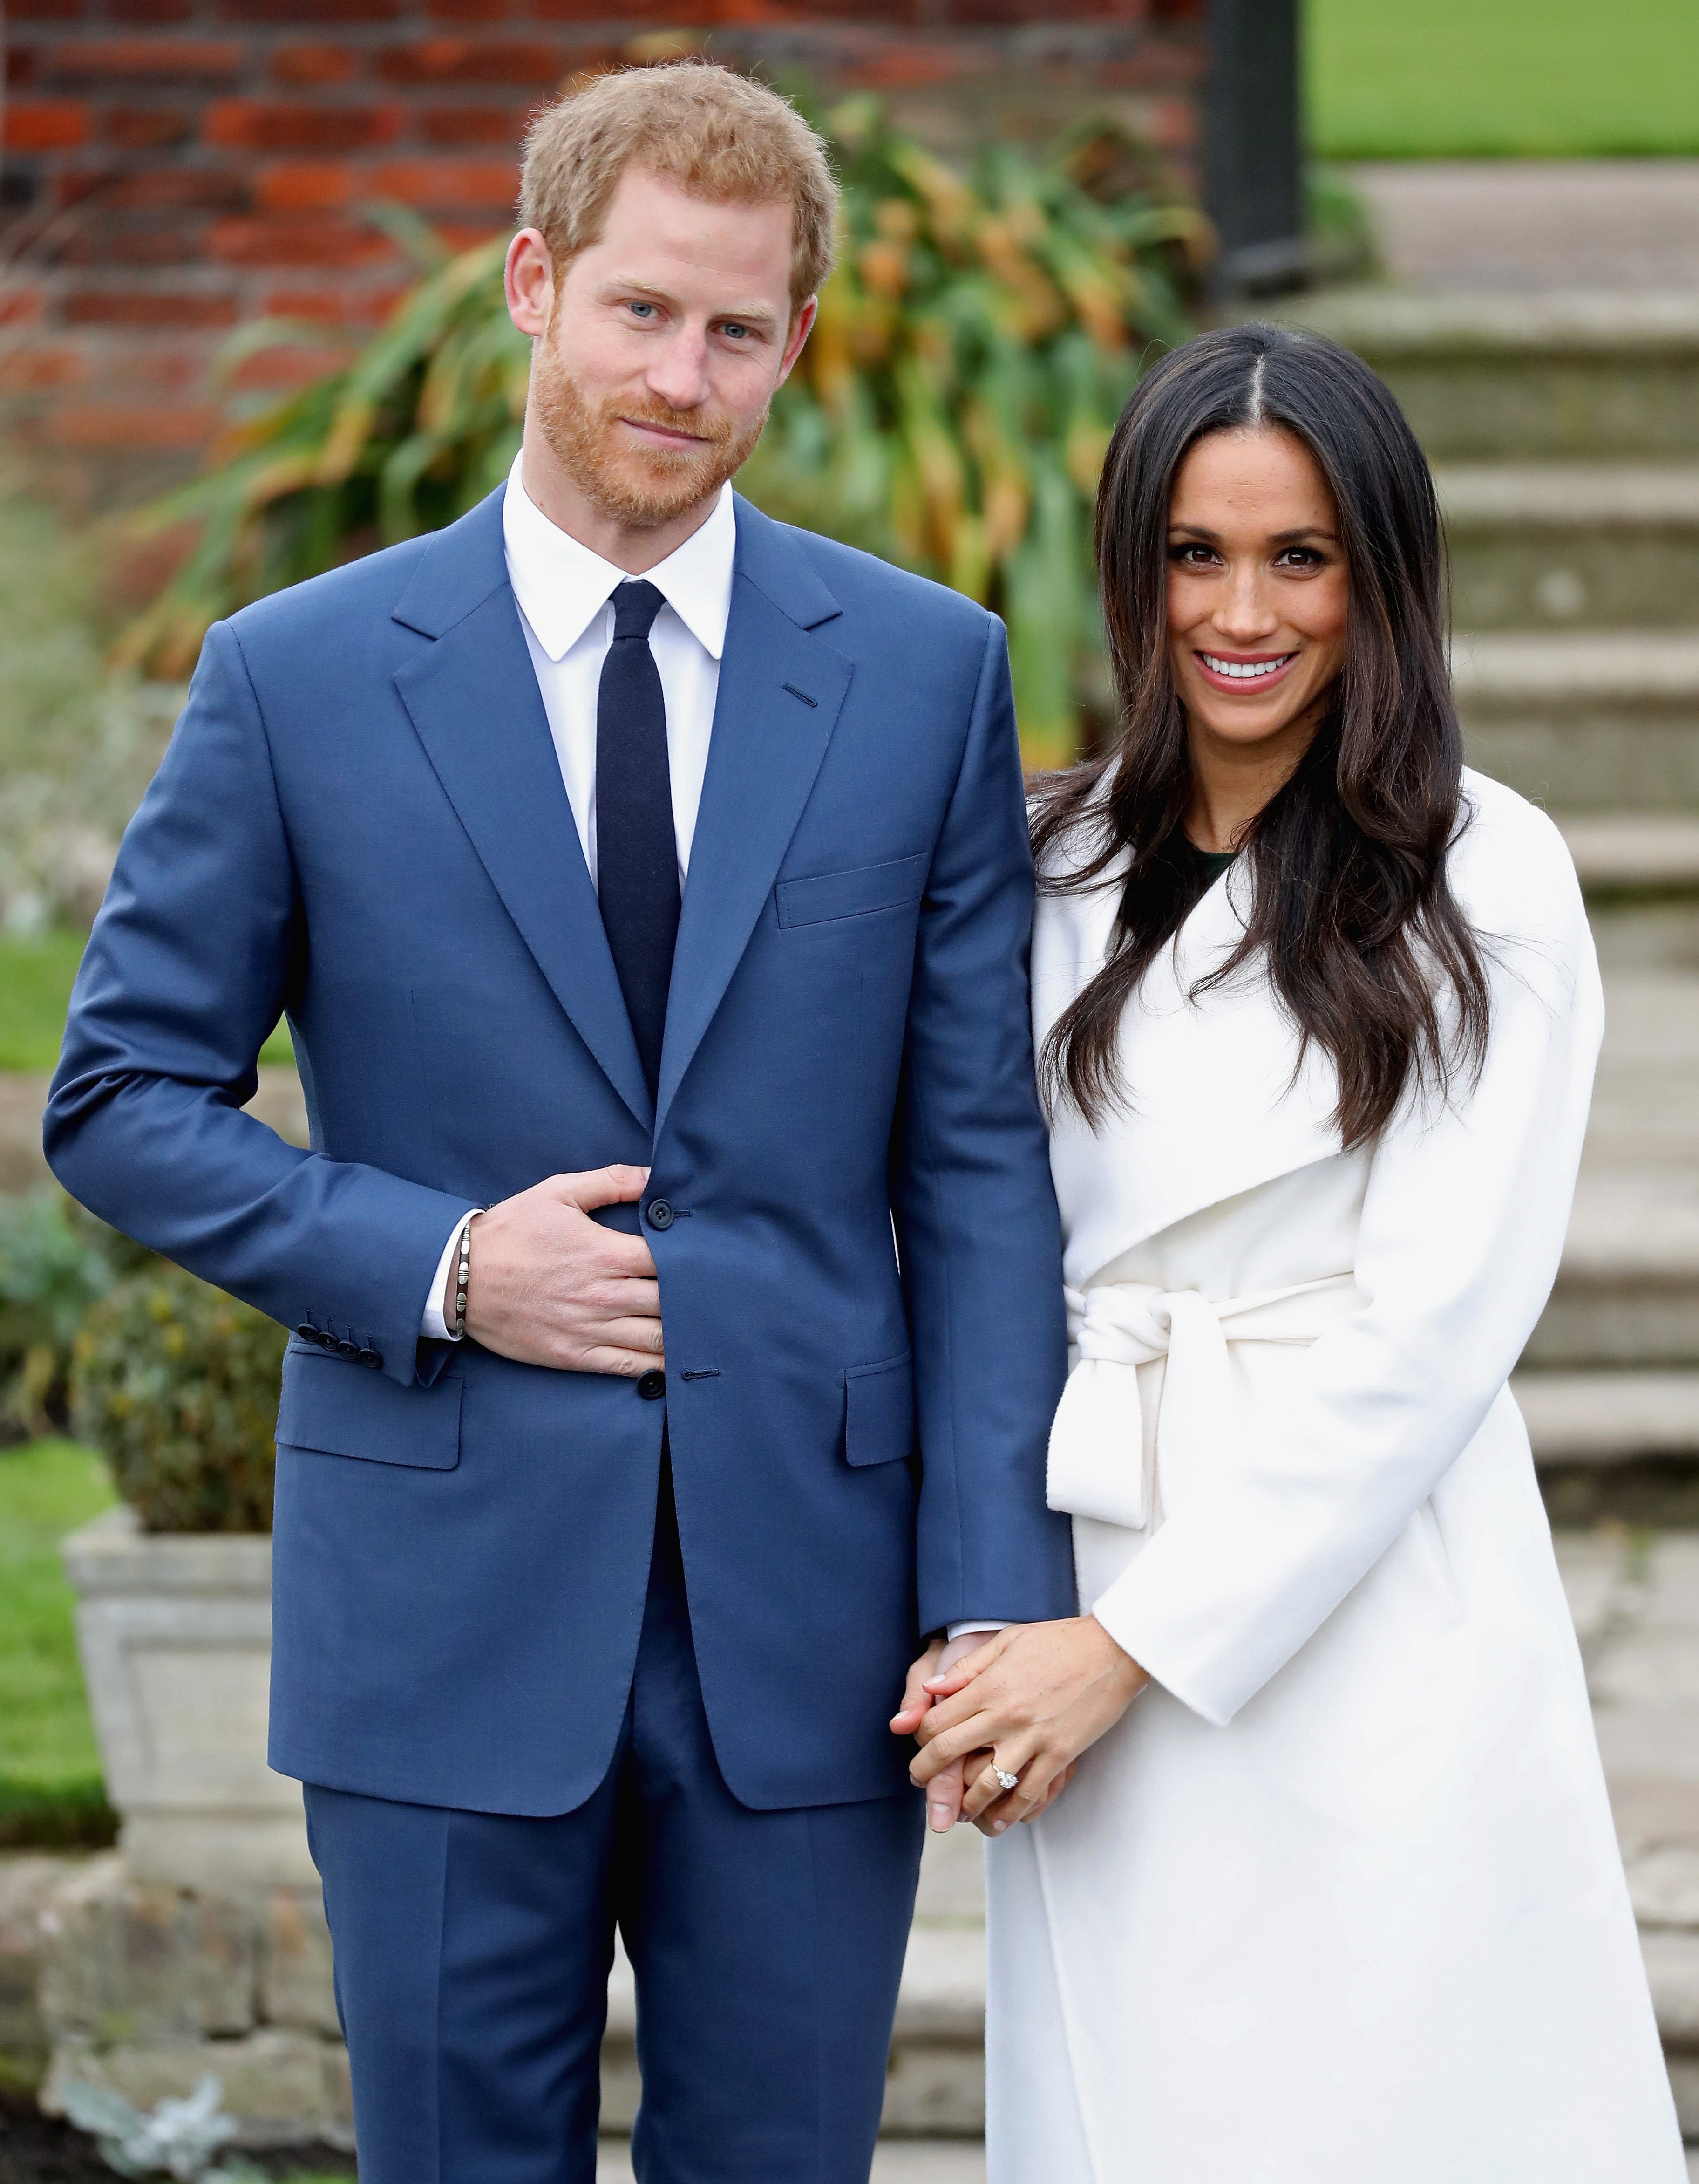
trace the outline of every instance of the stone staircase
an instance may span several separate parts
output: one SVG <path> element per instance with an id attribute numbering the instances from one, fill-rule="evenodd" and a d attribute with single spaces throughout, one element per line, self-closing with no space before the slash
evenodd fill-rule
<path id="1" fill-rule="evenodd" d="M 1557 1290 L 1529 1349 L 1518 1384 L 1557 1514 L 1579 1518 L 1628 1501 L 1634 1513 L 1699 1522 L 1699 295 L 1613 293 L 1496 296 L 1360 291 L 1310 299 L 1296 315 L 1357 348 L 1394 388 L 1435 464 L 1452 549 L 1456 682 L 1473 762 L 1546 805 L 1565 829 L 1587 890 L 1607 984 L 1609 1022 L 1575 1214 Z"/>

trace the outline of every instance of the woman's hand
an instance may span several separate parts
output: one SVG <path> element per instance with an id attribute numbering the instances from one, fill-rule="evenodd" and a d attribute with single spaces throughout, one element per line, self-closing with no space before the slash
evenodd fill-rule
<path id="1" fill-rule="evenodd" d="M 987 1831 L 1000 1834 L 1012 1820 L 1035 1818 L 1061 1790 L 1078 1757 L 1110 1728 L 1150 1680 L 1091 1616 L 1013 1627 L 995 1635 L 952 1670 L 921 1680 L 934 1703 L 919 1718 L 914 1732 L 923 1747 L 909 1771 L 918 1785 L 927 1786 L 950 1768 L 990 1752 L 999 1768 L 1020 1778 L 1015 1791 L 1002 1792 L 988 1759 L 968 1775 L 963 1816 L 988 1824 Z"/>

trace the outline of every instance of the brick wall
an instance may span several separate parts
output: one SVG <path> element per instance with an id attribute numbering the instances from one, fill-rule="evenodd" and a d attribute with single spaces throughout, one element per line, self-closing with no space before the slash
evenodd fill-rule
<path id="1" fill-rule="evenodd" d="M 7 72 L 0 170 L 0 397 L 11 437 L 43 482 L 71 498 L 108 504 L 148 490 L 192 465 L 220 412 L 212 362 L 234 326 L 267 313 L 303 317 L 343 333 L 375 324 L 409 276 L 405 259 L 362 209 L 378 198 L 408 205 L 452 240 L 475 239 L 505 224 L 515 193 L 515 146 L 529 114 L 579 71 L 692 42 L 734 64 L 804 75 L 825 90 L 876 89 L 905 124 L 947 152 L 999 131 L 1037 136 L 1085 111 L 1119 113 L 1191 173 L 1204 57 L 1203 0 L 630 0 L 609 15 L 591 0 L 8 0 L 4 28 Z M 254 359 L 237 385 L 281 384 L 323 362 L 303 348 Z"/>

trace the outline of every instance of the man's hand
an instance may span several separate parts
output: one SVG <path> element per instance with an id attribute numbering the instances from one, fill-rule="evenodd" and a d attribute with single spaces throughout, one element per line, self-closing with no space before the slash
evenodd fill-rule
<path id="1" fill-rule="evenodd" d="M 1086 1616 L 1012 1628 L 994 1635 L 956 1668 L 922 1680 L 934 1703 L 918 1716 L 915 1732 L 923 1747 L 911 1769 L 911 1778 L 922 1786 L 964 1763 L 968 1769 L 963 1814 L 998 1834 L 1012 1821 L 1034 1818 L 1062 1790 L 1078 1756 L 1111 1727 L 1150 1679 L 1093 1617 Z M 1002 1793 L 991 1772 L 992 1753 L 997 1765 L 1020 1778 L 1015 1791 Z"/>
<path id="2" fill-rule="evenodd" d="M 947 1676 L 957 1663 L 977 1651 L 984 1634 L 966 1633 L 952 1641 L 936 1636 L 908 1671 L 902 1704 L 890 1725 L 894 1734 L 913 1736 L 934 1701 L 927 1687 L 930 1680 Z M 933 1777 L 928 1791 L 928 1822 L 932 1832 L 948 1832 L 961 1818 L 966 1763 L 958 1761 Z"/>
<path id="3" fill-rule="evenodd" d="M 466 1329 L 482 1346 L 514 1361 L 550 1368 L 634 1377 L 663 1364 L 663 1342 L 657 1271 L 647 1242 L 591 1220 L 592 1210 L 640 1198 L 649 1173 L 639 1167 L 616 1165 L 596 1171 L 551 1177 L 479 1215 L 472 1224 Z M 452 1327 L 454 1315 L 455 1269 L 451 1267 L 443 1314 Z"/>

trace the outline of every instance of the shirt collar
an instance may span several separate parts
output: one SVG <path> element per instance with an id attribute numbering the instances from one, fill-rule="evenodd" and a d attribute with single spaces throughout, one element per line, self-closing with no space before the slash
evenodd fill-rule
<path id="1" fill-rule="evenodd" d="M 594 553 L 544 515 L 525 493 L 516 456 L 503 501 L 502 521 L 508 578 L 525 616 L 544 653 L 557 662 L 580 640 L 627 573 Z M 729 482 L 723 487 L 709 516 L 689 538 L 641 578 L 654 585 L 704 649 L 717 660 L 722 655 L 730 610 L 736 532 L 734 497 Z"/>

